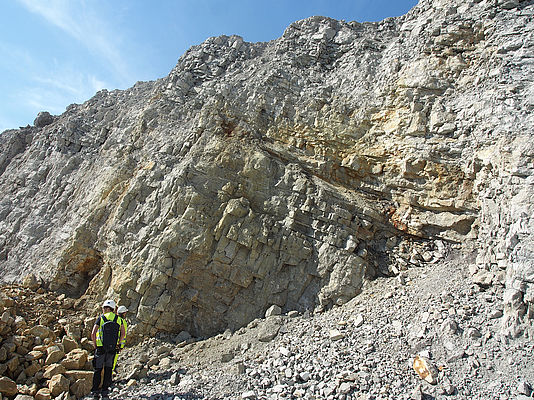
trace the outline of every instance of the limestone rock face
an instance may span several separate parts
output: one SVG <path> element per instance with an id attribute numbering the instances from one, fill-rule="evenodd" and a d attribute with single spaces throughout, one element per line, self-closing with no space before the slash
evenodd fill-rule
<path id="1" fill-rule="evenodd" d="M 44 111 L 39 113 L 34 121 L 34 126 L 41 128 L 52 123 L 53 121 L 53 116 L 48 112 Z"/>
<path id="2" fill-rule="evenodd" d="M 112 297 L 129 308 L 136 332 L 187 331 L 197 336 L 237 328 L 262 315 L 273 304 L 285 311 L 328 307 L 348 301 L 358 293 L 365 279 L 381 274 L 396 274 L 401 270 L 442 256 L 447 243 L 479 243 L 478 269 L 506 272 L 505 327 L 513 336 L 532 329 L 534 292 L 533 229 L 533 57 L 533 1 L 422 1 L 406 15 L 374 23 L 343 22 L 317 16 L 290 24 L 281 38 L 267 43 L 246 43 L 238 36 L 210 38 L 186 52 L 168 76 L 155 82 L 140 82 L 127 91 L 101 91 L 83 105 L 73 105 L 51 122 L 0 134 L 0 274 L 4 281 L 20 280 L 31 271 L 52 289 L 88 299 Z M 427 251 L 417 251 L 423 241 Z"/>

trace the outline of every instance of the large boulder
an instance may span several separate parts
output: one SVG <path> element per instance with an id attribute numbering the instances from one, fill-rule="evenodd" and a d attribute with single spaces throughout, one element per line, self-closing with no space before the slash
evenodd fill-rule
<path id="1" fill-rule="evenodd" d="M 34 395 L 35 400 L 50 400 L 52 399 L 52 395 L 50 389 L 48 388 L 43 388 L 39 389 L 35 396 Z"/>
<path id="2" fill-rule="evenodd" d="M 37 372 L 41 371 L 42 367 L 38 362 L 31 362 L 29 366 L 24 369 L 24 371 L 27 377 L 33 377 Z"/>
<path id="3" fill-rule="evenodd" d="M 71 386 L 70 389 L 71 393 L 79 399 L 86 395 L 90 393 L 92 386 L 92 380 L 89 378 L 85 379 L 80 379 L 76 380 Z"/>
<path id="4" fill-rule="evenodd" d="M 68 379 L 64 376 L 60 374 L 59 374 L 52 377 L 49 382 L 48 387 L 52 396 L 52 397 L 56 397 L 60 395 L 61 393 L 70 391 L 69 390 L 69 383 L 70 385 L 69 379 Z"/>
<path id="5" fill-rule="evenodd" d="M 34 121 L 34 126 L 39 127 L 43 127 L 52 123 L 54 120 L 53 116 L 48 112 L 46 111 L 42 111 L 41 113 L 40 111 Z"/>
<path id="6" fill-rule="evenodd" d="M 81 370 L 68 370 L 70 371 L 66 371 L 64 375 L 68 378 L 73 382 L 75 382 L 82 379 L 88 380 L 92 380 L 93 375 L 93 371 Z"/>
<path id="7" fill-rule="evenodd" d="M 52 346 L 47 349 L 48 354 L 45 361 L 45 365 L 50 365 L 59 362 L 65 355 L 64 351 L 57 346 Z"/>
<path id="8" fill-rule="evenodd" d="M 86 350 L 80 349 L 74 349 L 66 355 L 65 359 L 61 361 L 61 365 L 62 365 L 68 370 L 77 370 L 82 369 L 85 365 L 88 359 L 88 354 Z"/>
<path id="9" fill-rule="evenodd" d="M 29 330 L 29 334 L 35 336 L 39 337 L 42 340 L 53 336 L 53 331 L 47 327 L 42 325 L 36 325 Z"/>
<path id="10" fill-rule="evenodd" d="M 16 400 L 34 400 L 34 397 L 30 395 L 23 394 L 19 394 L 13 399 Z"/>
<path id="11" fill-rule="evenodd" d="M 65 335 L 62 339 L 62 343 L 65 353 L 67 353 L 67 354 L 73 350 L 78 348 L 80 347 L 74 338 L 68 337 L 70 336 Z"/>
<path id="12" fill-rule="evenodd" d="M 32 273 L 26 275 L 23 280 L 22 283 L 25 288 L 28 288 L 34 291 L 35 291 L 40 287 L 41 283 L 39 279 Z"/>
<path id="13" fill-rule="evenodd" d="M 61 374 L 65 374 L 66 370 L 66 369 L 63 365 L 59 364 L 50 364 L 52 365 L 47 366 L 44 372 L 43 377 L 47 379 L 51 379 L 54 375 Z"/>
<path id="14" fill-rule="evenodd" d="M 18 388 L 16 382 L 9 378 L 4 376 L 0 377 L 0 393 L 8 397 L 14 396 L 18 391 Z"/>

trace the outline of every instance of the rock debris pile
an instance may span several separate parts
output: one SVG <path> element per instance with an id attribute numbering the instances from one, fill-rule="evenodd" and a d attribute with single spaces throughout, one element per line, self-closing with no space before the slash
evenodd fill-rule
<path id="1" fill-rule="evenodd" d="M 103 298 L 112 298 L 130 310 L 132 344 L 153 338 L 142 347 L 130 348 L 131 365 L 123 365 L 123 379 L 112 396 L 204 397 L 356 399 L 361 398 L 520 398 L 531 396 L 531 353 L 534 334 L 534 99 L 534 0 L 423 0 L 404 16 L 371 23 L 338 21 L 324 17 L 313 17 L 291 24 L 280 38 L 266 43 L 247 43 L 237 36 L 213 37 L 185 52 L 168 76 L 153 82 L 139 82 L 128 90 L 101 91 L 83 104 L 73 104 L 60 116 L 40 112 L 33 125 L 0 134 L 0 281 L 12 284 L 29 275 L 24 288 L 8 287 L 2 312 L 2 384 L 24 396 L 51 396 L 68 387 L 60 396 L 78 395 L 85 391 L 90 357 L 85 346 L 94 311 Z M 66 372 L 46 373 L 51 353 Z M 43 313 L 35 299 L 56 304 Z M 17 307 L 19 297 L 33 307 Z"/>
<path id="2" fill-rule="evenodd" d="M 0 394 L 7 399 L 28 400 L 48 400 L 53 398 L 63 400 L 80 399 L 90 391 L 92 384 L 92 352 L 93 348 L 83 324 L 94 319 L 84 319 L 82 312 L 75 310 L 77 305 L 75 299 L 45 291 L 34 280 L 30 287 L 8 286 L 0 288 Z"/>
<path id="3" fill-rule="evenodd" d="M 321 313 L 299 313 L 295 311 L 284 314 L 275 306 L 269 309 L 267 318 L 253 320 L 248 326 L 207 339 L 188 338 L 187 334 L 149 339 L 125 352 L 119 380 L 110 397 L 114 399 L 150 399 L 154 400 L 205 399 L 356 399 L 360 400 L 383 399 L 441 399 L 527 400 L 532 396 L 534 350 L 532 342 L 527 339 L 509 340 L 499 332 L 504 306 L 502 302 L 503 283 L 488 285 L 470 280 L 468 267 L 473 261 L 454 248 L 446 260 L 405 271 L 402 277 L 380 278 L 365 285 L 362 293 L 349 303 Z M 421 377 L 414 369 L 416 359 L 418 365 L 423 365 Z"/>
<path id="4" fill-rule="evenodd" d="M 367 400 L 406 399 L 503 399 L 526 400 L 532 395 L 534 351 L 532 342 L 526 338 L 507 339 L 499 330 L 504 308 L 502 300 L 504 282 L 491 282 L 471 278 L 468 270 L 474 259 L 458 247 L 446 246 L 439 260 L 403 270 L 397 277 L 380 278 L 366 283 L 361 294 L 346 304 L 316 313 L 292 311 L 284 313 L 276 304 L 269 308 L 264 316 L 233 332 L 229 330 L 212 338 L 194 338 L 187 331 L 175 335 L 161 334 L 130 345 L 120 354 L 118 371 L 110 398 L 119 400 L 136 399 L 166 400 L 195 399 L 363 399 Z M 1 292 L 0 392 L 5 398 L 21 400 L 60 399 L 83 399 L 90 389 L 92 374 L 89 329 L 94 319 L 80 311 L 80 301 L 45 291 L 30 278 L 25 281 L 33 287 L 7 286 Z M 414 368 L 416 359 L 425 363 L 420 377 Z"/>

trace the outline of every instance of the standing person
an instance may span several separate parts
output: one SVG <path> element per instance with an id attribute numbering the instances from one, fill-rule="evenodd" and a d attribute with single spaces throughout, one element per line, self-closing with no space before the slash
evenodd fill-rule
<path id="1" fill-rule="evenodd" d="M 95 369 L 93 377 L 93 383 L 91 392 L 94 398 L 98 393 L 101 382 L 102 384 L 102 389 L 101 393 L 104 397 L 108 395 L 109 390 L 112 380 L 112 372 L 113 364 L 118 344 L 125 338 L 125 330 L 123 325 L 119 323 L 119 316 L 113 313 L 117 304 L 112 300 L 106 300 L 103 304 L 102 308 L 103 314 L 96 320 L 92 331 L 91 336 L 95 350 L 93 365 Z M 104 370 L 104 376 L 102 382 L 102 370 Z"/>
<path id="2" fill-rule="evenodd" d="M 124 332 L 125 334 L 123 340 L 118 343 L 119 347 L 114 359 L 113 369 L 113 373 L 115 373 L 116 366 L 118 358 L 118 353 L 124 349 L 126 341 L 127 332 L 128 326 L 127 328 L 126 313 L 129 310 L 124 306 L 122 305 L 118 307 L 117 312 L 120 318 L 119 317 L 119 322 L 124 328 Z"/>

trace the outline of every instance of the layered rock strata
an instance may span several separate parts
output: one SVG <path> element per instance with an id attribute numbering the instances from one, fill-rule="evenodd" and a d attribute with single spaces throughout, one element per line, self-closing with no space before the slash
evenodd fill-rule
<path id="1" fill-rule="evenodd" d="M 237 36 L 211 38 L 186 52 L 168 76 L 155 82 L 141 82 L 126 91 L 101 91 L 83 105 L 71 105 L 63 115 L 0 135 L 0 260 L 2 280 L 16 280 L 33 270 L 54 290 L 95 300 L 112 295 L 131 309 L 139 332 L 186 330 L 197 335 L 239 328 L 277 303 L 283 310 L 321 308 L 345 302 L 357 295 L 365 278 L 388 274 L 442 257 L 448 243 L 478 241 L 481 251 L 474 274 L 490 274 L 490 285 L 506 272 L 505 330 L 514 336 L 532 329 L 532 153 L 529 146 L 532 122 L 532 1 L 482 1 L 423 1 L 405 16 L 364 24 L 314 17 L 290 25 L 279 39 L 266 43 L 247 43 Z"/>

